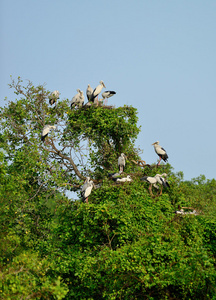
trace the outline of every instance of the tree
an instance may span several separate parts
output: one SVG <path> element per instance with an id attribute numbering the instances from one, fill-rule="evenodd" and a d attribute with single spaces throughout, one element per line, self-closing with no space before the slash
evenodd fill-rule
<path id="1" fill-rule="evenodd" d="M 18 149 L 24 153 L 31 153 L 37 161 L 35 168 L 40 179 L 41 184 L 56 188 L 62 191 L 73 190 L 80 186 L 84 179 L 90 175 L 94 178 L 96 182 L 105 174 L 116 167 L 117 158 L 123 150 L 127 153 L 129 160 L 138 156 L 134 148 L 134 142 L 139 130 L 136 125 L 137 120 L 136 109 L 127 106 L 114 109 L 108 109 L 105 107 L 87 107 L 71 110 L 68 99 L 64 100 L 58 100 L 56 107 L 51 107 L 48 103 L 50 92 L 45 90 L 44 86 L 34 87 L 32 83 L 28 82 L 27 86 L 22 86 L 22 81 L 19 77 L 16 83 L 13 79 L 10 86 L 20 98 L 14 102 L 10 100 L 8 107 L 3 108 L 0 113 L 4 144 L 2 145 L 7 153 L 7 160 L 12 161 L 15 153 Z M 55 125 L 57 126 L 57 130 L 49 134 L 44 145 L 40 140 L 41 134 L 45 125 Z"/>
<path id="2" fill-rule="evenodd" d="M 139 151 L 133 146 L 138 133 L 136 109 L 128 106 L 116 108 L 112 107 L 94 106 L 71 109 L 68 99 L 58 101 L 55 107 L 49 105 L 49 92 L 42 86 L 34 87 L 30 81 L 25 87 L 19 77 L 18 82 L 12 81 L 11 86 L 19 98 L 9 102 L 7 107 L 1 108 L 1 127 L 0 146 L 4 151 L 1 155 L 0 175 L 1 221 L 2 227 L 0 232 L 1 248 L 1 278 L 4 289 L 4 297 L 34 299 L 122 299 L 214 299 L 216 281 L 215 264 L 216 184 L 215 180 L 206 180 L 204 176 L 200 176 L 190 181 L 183 181 L 183 172 L 175 174 L 170 165 L 140 164 Z M 156 173 L 167 173 L 170 187 L 160 195 L 155 188 L 150 196 L 148 189 L 148 183 L 140 181 L 141 176 L 155 176 Z M 64 194 L 69 191 L 80 191 L 80 187 L 88 175 L 94 180 L 96 188 L 92 190 L 88 206 L 79 199 L 72 201 Z M 118 170 L 117 159 L 122 151 L 127 155 L 125 174 L 130 174 L 133 181 L 118 184 L 107 177 L 109 172 Z M 192 207 L 199 211 L 199 215 L 176 215 L 174 211 L 182 207 Z M 55 130 L 49 133 L 44 143 L 40 140 L 42 130 L 47 124 L 58 126 Z"/>

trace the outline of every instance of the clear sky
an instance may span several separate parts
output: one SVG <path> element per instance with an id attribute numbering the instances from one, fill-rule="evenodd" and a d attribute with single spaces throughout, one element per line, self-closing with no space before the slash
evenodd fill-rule
<path id="1" fill-rule="evenodd" d="M 174 172 L 183 171 L 185 181 L 203 174 L 209 179 L 216 178 L 216 12 L 216 0 L 162 0 L 111 0 L 107 1 L 71 0 L 0 0 L 0 104 L 5 106 L 4 97 L 15 98 L 8 86 L 11 74 L 15 79 L 19 76 L 24 80 L 29 79 L 36 85 L 45 83 L 48 90 L 59 90 L 62 98 L 72 99 L 78 87 L 85 92 L 89 83 L 94 89 L 103 79 L 107 90 L 115 90 L 117 94 L 108 100 L 108 104 L 117 106 L 132 105 L 138 109 L 139 124 L 141 128 L 136 145 L 143 149 L 142 159 L 149 163 L 157 162 L 157 156 L 151 144 L 158 140 L 169 156 L 169 162 L 174 168 Z"/>

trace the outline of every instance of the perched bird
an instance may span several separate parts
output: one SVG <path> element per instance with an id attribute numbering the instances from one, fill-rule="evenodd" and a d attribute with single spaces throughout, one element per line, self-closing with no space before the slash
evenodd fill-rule
<path id="1" fill-rule="evenodd" d="M 155 151 L 158 155 L 160 158 L 158 164 L 159 166 L 160 164 L 161 159 L 162 159 L 166 162 L 168 158 L 168 156 L 164 148 L 163 148 L 159 145 L 159 141 L 156 142 L 152 144 L 154 147 Z"/>
<path id="2" fill-rule="evenodd" d="M 114 91 L 106 91 L 102 93 L 102 98 L 104 99 L 101 99 L 107 101 L 105 100 L 111 97 L 117 93 Z"/>
<path id="3" fill-rule="evenodd" d="M 93 90 L 91 86 L 90 85 L 89 83 L 86 90 L 86 94 L 88 101 L 90 101 L 92 96 Z"/>
<path id="4" fill-rule="evenodd" d="M 56 91 L 53 91 L 49 97 L 49 101 L 50 105 L 54 105 L 52 104 L 56 103 L 57 99 L 59 99 L 59 96 L 60 94 L 58 90 L 54 90 Z"/>
<path id="5" fill-rule="evenodd" d="M 41 137 L 41 141 L 44 141 L 51 129 L 55 129 L 56 127 L 57 126 L 45 125 L 42 131 Z"/>
<path id="6" fill-rule="evenodd" d="M 196 215 L 200 214 L 194 209 L 193 211 L 185 212 L 184 209 L 181 209 L 174 212 L 177 214 L 180 214 L 185 215 L 189 214 L 192 215 L 190 214 Z"/>
<path id="7" fill-rule="evenodd" d="M 120 173 L 121 172 L 123 172 L 125 167 L 125 161 L 126 157 L 124 153 L 121 153 L 121 154 L 118 159 L 118 164 Z"/>
<path id="8" fill-rule="evenodd" d="M 84 102 L 84 96 L 83 91 L 80 91 L 80 96 L 77 102 L 77 103 L 79 107 L 83 106 Z"/>
<path id="9" fill-rule="evenodd" d="M 78 93 L 72 98 L 71 107 L 72 108 L 76 106 L 81 107 L 84 103 L 84 96 L 83 91 L 82 91 L 79 89 L 77 89 L 77 91 Z"/>
<path id="10" fill-rule="evenodd" d="M 155 177 L 156 178 L 158 183 L 166 188 L 170 188 L 170 186 L 168 182 L 166 180 L 167 174 L 165 173 L 161 174 L 156 174 Z M 166 178 L 163 178 L 164 177 Z"/>
<path id="11" fill-rule="evenodd" d="M 90 177 L 86 177 L 86 179 L 82 187 L 81 192 L 82 193 L 87 187 L 90 181 Z"/>
<path id="12" fill-rule="evenodd" d="M 104 87 L 105 89 L 106 87 L 103 81 L 101 80 L 99 83 L 101 84 L 99 85 L 93 90 L 92 95 L 90 101 L 93 102 L 94 102 L 95 98 L 97 98 L 100 93 Z"/>
<path id="13" fill-rule="evenodd" d="M 91 182 L 89 177 L 87 177 L 87 181 L 84 184 L 81 191 L 81 194 L 83 202 L 89 203 L 88 202 L 88 198 L 91 193 L 92 189 L 94 185 L 92 179 Z"/>
<path id="14" fill-rule="evenodd" d="M 149 190 L 152 191 L 152 185 L 156 188 L 158 189 L 159 188 L 156 184 L 158 181 L 156 177 L 145 176 L 141 178 L 141 180 L 149 183 L 149 185 L 150 183 Z"/>
<path id="15" fill-rule="evenodd" d="M 127 177 L 123 178 L 114 178 L 112 179 L 116 182 L 131 182 L 132 180 L 130 176 L 131 175 L 127 175 Z"/>

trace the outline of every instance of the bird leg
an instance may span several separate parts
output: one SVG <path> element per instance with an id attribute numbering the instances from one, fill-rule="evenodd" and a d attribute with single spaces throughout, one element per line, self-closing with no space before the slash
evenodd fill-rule
<path id="1" fill-rule="evenodd" d="M 149 191 L 151 195 L 152 196 L 153 196 L 152 189 L 152 184 L 150 184 L 149 187 Z"/>
<path id="2" fill-rule="evenodd" d="M 161 189 L 159 195 L 162 195 L 162 186 L 161 184 Z"/>
<path id="3" fill-rule="evenodd" d="M 85 200 L 85 201 L 88 205 L 89 202 L 88 201 L 88 196 Z"/>
<path id="4" fill-rule="evenodd" d="M 157 165 L 159 166 L 161 161 L 161 157 L 160 156 L 159 161 Z"/>

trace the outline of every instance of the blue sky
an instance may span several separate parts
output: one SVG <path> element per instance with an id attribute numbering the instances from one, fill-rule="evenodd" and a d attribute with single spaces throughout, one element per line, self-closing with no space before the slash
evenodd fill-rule
<path id="1" fill-rule="evenodd" d="M 174 172 L 183 171 L 185 181 L 203 174 L 210 179 L 215 178 L 216 128 L 216 1 L 185 0 L 177 1 L 143 0 L 125 1 L 111 0 L 107 1 L 43 0 L 0 0 L 0 36 L 1 40 L 0 55 L 0 105 L 5 105 L 3 98 L 14 99 L 14 95 L 8 87 L 11 75 L 15 78 L 19 76 L 24 80 L 30 79 L 35 85 L 45 83 L 48 90 L 59 90 L 62 98 L 72 99 L 78 87 L 85 92 L 89 83 L 94 89 L 103 79 L 107 90 L 116 90 L 116 95 L 108 100 L 108 104 L 117 106 L 132 105 L 138 109 L 139 124 L 142 128 L 136 143 L 143 151 L 142 159 L 149 163 L 157 162 L 157 157 L 151 144 L 158 140 L 166 150 L 169 156 L 169 162 L 174 168 Z"/>

